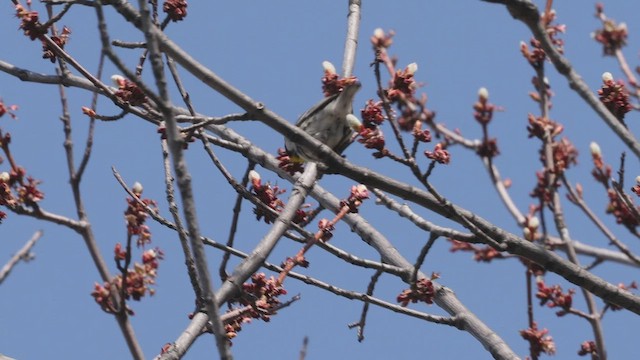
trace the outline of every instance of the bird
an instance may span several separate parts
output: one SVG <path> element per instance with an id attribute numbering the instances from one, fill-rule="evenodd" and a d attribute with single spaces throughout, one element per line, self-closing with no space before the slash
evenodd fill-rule
<path id="1" fill-rule="evenodd" d="M 353 132 L 352 127 L 346 117 L 353 112 L 353 101 L 356 94 L 361 87 L 361 83 L 355 79 L 353 82 L 346 84 L 340 92 L 326 97 L 301 115 L 296 124 L 296 126 L 329 147 L 338 154 L 342 153 L 350 143 Z M 307 161 L 316 162 L 320 161 L 319 157 L 314 153 L 314 149 L 306 148 L 286 138 L 285 141 L 285 148 L 289 155 L 292 161 L 301 163 Z"/>

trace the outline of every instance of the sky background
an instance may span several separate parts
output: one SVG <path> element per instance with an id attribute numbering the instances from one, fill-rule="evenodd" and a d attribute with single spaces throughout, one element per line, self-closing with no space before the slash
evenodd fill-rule
<path id="1" fill-rule="evenodd" d="M 533 71 L 520 54 L 518 43 L 531 37 L 524 25 L 512 19 L 503 6 L 476 1 L 364 1 L 355 71 L 363 85 L 353 105 L 356 110 L 375 95 L 375 81 L 370 64 L 374 58 L 369 39 L 375 27 L 397 32 L 390 53 L 397 55 L 400 68 L 414 61 L 420 66 L 416 76 L 429 98 L 428 105 L 438 120 L 474 139 L 482 134 L 471 113 L 480 86 L 488 87 L 491 101 L 506 110 L 495 115 L 489 132 L 498 138 L 501 154 L 495 161 L 503 177 L 512 179 L 511 195 L 521 211 L 527 213 L 538 164 L 538 141 L 526 138 L 527 113 L 538 114 L 538 106 L 529 99 Z M 166 33 L 180 46 L 234 86 L 292 122 L 320 98 L 321 61 L 328 60 L 341 67 L 348 1 L 204 2 L 190 2 L 186 21 L 168 26 Z M 10 214 L 0 227 L 0 265 L 40 228 L 45 234 L 35 247 L 36 261 L 19 264 L 0 288 L 0 353 L 19 359 L 64 358 L 114 359 L 130 357 L 115 320 L 98 308 L 90 294 L 99 277 L 82 239 L 66 228 Z M 290 295 L 301 294 L 302 299 L 272 318 L 271 323 L 255 322 L 244 327 L 231 348 L 236 358 L 296 359 L 306 335 L 309 339 L 307 359 L 344 358 L 390 359 L 407 357 L 477 359 L 490 357 L 476 340 L 464 332 L 402 316 L 371 306 L 363 343 L 356 342 L 356 331 L 346 325 L 359 319 L 362 303 L 346 300 L 290 279 L 285 284 Z M 82 188 L 93 229 L 113 273 L 116 267 L 110 260 L 114 243 L 126 241 L 123 217 L 126 195 L 110 173 L 114 165 L 129 184 L 139 180 L 145 187 L 144 197 L 155 198 L 167 217 L 160 147 L 155 127 L 128 115 L 118 122 L 97 123 L 94 150 Z M 26 83 L 0 72 L 0 97 L 8 104 L 19 104 L 18 120 L 2 117 L 0 127 L 12 134 L 12 148 L 17 160 L 33 177 L 43 180 L 44 209 L 73 218 L 75 213 L 67 175 L 57 86 Z M 440 272 L 440 283 L 454 290 L 460 300 L 524 358 L 528 347 L 517 332 L 526 327 L 525 270 L 516 259 L 485 264 L 474 263 L 469 254 L 450 254 L 448 242 L 439 240 L 422 268 L 425 273 Z M 156 296 L 129 305 L 137 312 L 131 322 L 147 357 L 152 359 L 165 343 L 174 341 L 187 325 L 194 302 L 177 236 L 158 225 L 150 222 L 154 243 L 165 251 L 166 258 L 160 265 Z M 616 167 L 624 146 L 548 64 L 547 73 L 554 94 L 551 118 L 565 125 L 565 132 L 580 152 L 579 165 L 568 172 L 571 183 L 582 183 L 588 203 L 633 250 L 640 251 L 639 243 L 603 214 L 607 201 L 601 186 L 591 179 L 590 141 L 600 143 L 606 161 Z M 430 180 L 448 199 L 513 232 L 520 232 L 500 202 L 476 154 L 455 146 L 450 166 L 438 167 Z M 594 1 L 555 1 L 559 22 L 567 25 L 565 54 L 592 89 L 599 88 L 603 71 L 622 77 L 617 65 L 589 35 L 601 25 L 594 15 Z M 235 195 L 196 142 L 187 151 L 203 234 L 221 242 L 226 241 Z M 0 32 L 5 40 L 0 60 L 50 75 L 56 68 L 41 58 L 41 45 L 21 35 L 10 1 L 0 5 Z M 75 5 L 61 22 L 73 31 L 66 50 L 92 72 L 96 70 L 100 47 L 93 9 Z M 360 211 L 412 262 L 429 236 L 370 201 Z M 316 248 L 307 255 L 311 267 L 299 271 L 346 289 L 364 292 L 372 272 L 354 268 Z M 558 348 L 556 358 L 575 359 L 580 342 L 593 338 L 585 321 L 571 316 L 556 318 L 554 309 L 534 308 L 540 327 L 549 328 Z M 635 356 L 640 319 L 626 311 L 607 313 L 603 325 L 610 359 L 623 359 Z M 183 79 L 197 111 L 214 117 L 241 110 L 182 71 Z M 628 22 L 630 38 L 625 53 L 633 68 L 638 62 L 640 23 L 634 23 L 640 2 L 609 1 L 604 8 L 609 17 Z M 80 159 L 88 122 L 80 110 L 91 103 L 90 93 L 68 88 L 76 155 Z M 282 136 L 255 121 L 229 125 L 260 147 L 273 153 L 283 144 Z M 357 143 L 344 152 L 352 162 L 411 182 L 410 172 L 388 161 L 376 160 Z M 608 243 L 571 204 L 565 203 L 567 223 L 574 239 L 605 248 Z M 270 228 L 252 217 L 250 204 L 245 203 L 236 242 L 241 250 L 249 251 Z M 361 257 L 378 260 L 375 252 L 340 223 L 331 243 Z M 638 280 L 637 269 L 607 263 L 593 271 L 614 284 Z M 107 8 L 112 39 L 141 42 L 143 36 Z M 407 285 L 383 275 L 375 295 L 391 302 Z M 213 337 L 206 334 L 195 343 L 185 359 L 200 359 L 216 353 Z M 218 149 L 219 156 L 238 180 L 247 166 L 242 157 Z M 325 175 L 322 185 L 345 198 L 353 181 Z M 275 250 L 269 260 L 276 264 L 295 253 L 300 246 L 285 240 Z M 208 248 L 215 289 L 221 285 L 217 275 L 220 252 Z M 627 157 L 627 186 L 640 172 L 637 159 Z M 263 179 L 290 189 L 289 184 L 259 167 Z M 137 63 L 138 51 L 118 50 L 130 67 Z M 102 99 L 97 112 L 108 115 L 119 113 Z M 638 132 L 637 112 L 627 116 L 631 132 Z M 546 282 L 576 288 L 555 275 L 549 274 Z M 420 214 L 439 224 L 451 225 L 440 217 L 420 210 Z M 416 306 L 417 310 L 443 315 L 438 307 Z M 585 309 L 581 296 L 574 297 L 577 308 Z M 115 72 L 113 65 L 106 66 L 107 77 Z M 418 158 L 426 168 L 427 158 Z"/>

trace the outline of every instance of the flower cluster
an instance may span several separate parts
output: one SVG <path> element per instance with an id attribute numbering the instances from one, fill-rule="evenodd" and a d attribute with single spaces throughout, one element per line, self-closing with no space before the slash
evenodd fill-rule
<path id="1" fill-rule="evenodd" d="M 350 213 L 358 213 L 358 208 L 363 202 L 365 200 L 369 198 L 369 194 L 367 189 L 365 185 L 359 184 L 360 185 L 355 185 L 351 187 L 350 193 L 349 197 L 345 200 L 340 200 L 340 207 L 348 207 Z"/>
<path id="2" fill-rule="evenodd" d="M 363 123 L 360 123 L 358 119 L 353 115 L 348 115 L 347 118 L 351 127 L 356 133 L 359 143 L 363 144 L 365 148 L 378 150 L 372 154 L 375 158 L 381 158 L 389 155 L 389 151 L 385 146 L 386 142 L 382 131 L 379 126 L 382 122 L 384 118 L 382 114 L 381 102 L 376 103 L 370 100 L 361 112 L 363 119 Z"/>
<path id="3" fill-rule="evenodd" d="M 600 18 L 603 23 L 603 28 L 596 30 L 593 34 L 594 41 L 595 40 L 603 45 L 603 54 L 611 56 L 615 55 L 615 52 L 625 46 L 628 35 L 628 30 L 625 23 L 616 24 L 614 20 L 606 18 L 604 14 L 604 8 L 602 4 L 598 3 L 596 6 L 596 17 Z"/>
<path id="4" fill-rule="evenodd" d="M 623 225 L 631 230 L 635 230 L 636 227 L 640 225 L 640 219 L 637 218 L 632 210 L 628 207 L 626 203 L 621 199 L 613 188 L 607 189 L 607 193 L 609 200 L 606 210 L 606 214 L 612 214 L 616 218 L 616 222 Z M 629 197 L 629 203 L 631 200 Z M 623 194 L 622 196 L 627 196 Z"/>
<path id="5" fill-rule="evenodd" d="M 436 144 L 433 151 L 424 150 L 424 153 L 426 157 L 437 162 L 441 164 L 449 164 L 450 160 L 450 155 L 446 148 L 446 144 L 441 142 Z"/>
<path id="6" fill-rule="evenodd" d="M 357 78 L 352 76 L 350 77 L 342 78 L 338 75 L 334 66 L 331 62 L 325 60 L 322 64 L 324 70 L 324 74 L 321 80 L 322 82 L 322 89 L 325 96 L 326 97 L 340 93 L 346 86 L 353 84 L 357 81 Z"/>
<path id="7" fill-rule="evenodd" d="M 564 40 L 557 37 L 566 32 L 566 24 L 553 24 L 554 20 L 556 20 L 557 15 L 555 10 L 551 9 L 550 11 L 544 13 L 541 18 L 541 22 L 545 25 L 545 31 L 551 43 L 561 55 L 564 51 Z"/>
<path id="8" fill-rule="evenodd" d="M 38 12 L 34 11 L 30 11 L 26 9 L 21 5 L 17 4 L 16 7 L 16 17 L 21 20 L 19 28 L 24 31 L 24 35 L 28 36 L 32 40 L 37 39 L 46 34 L 47 30 L 39 21 L 39 16 Z"/>
<path id="9" fill-rule="evenodd" d="M 136 262 L 133 269 L 127 269 L 125 279 L 123 282 L 123 275 L 119 274 L 109 281 L 102 283 L 104 284 L 95 283 L 94 290 L 91 295 L 100 306 L 102 310 L 108 313 L 117 313 L 119 310 L 119 304 L 114 303 L 117 296 L 124 294 L 125 301 L 131 299 L 138 301 L 148 293 L 152 297 L 155 293 L 155 289 L 149 287 L 155 284 L 155 279 L 157 275 L 158 262 L 165 256 L 159 248 L 146 250 L 142 256 L 142 264 Z M 120 243 L 115 246 L 115 257 L 119 262 L 121 257 L 126 257 L 126 253 L 123 253 Z M 126 306 L 126 308 L 119 311 L 125 311 L 130 315 L 134 315 L 133 310 Z"/>
<path id="10" fill-rule="evenodd" d="M 503 258 L 503 255 L 492 247 L 488 246 L 479 247 L 469 243 L 460 241 L 452 238 L 448 240 L 451 242 L 451 248 L 448 250 L 453 253 L 458 251 L 469 252 L 474 252 L 474 260 L 478 262 L 484 262 L 489 263 L 494 259 L 498 259 Z"/>
<path id="11" fill-rule="evenodd" d="M 556 14 L 554 10 L 551 11 L 544 13 L 541 18 L 541 22 L 545 27 L 546 33 L 551 43 L 556 49 L 558 52 L 563 53 L 564 41 L 557 37 L 566 31 L 566 26 L 563 24 L 553 25 L 552 22 L 556 19 Z M 546 58 L 546 54 L 542 47 L 541 42 L 534 38 L 530 39 L 531 51 L 525 42 L 520 42 L 520 49 L 523 55 L 533 68 L 538 69 L 542 68 L 543 65 Z"/>
<path id="12" fill-rule="evenodd" d="M 566 315 L 571 309 L 573 296 L 575 292 L 572 288 L 565 293 L 562 292 L 562 288 L 558 285 L 547 287 L 543 280 L 537 280 L 537 286 L 538 290 L 536 296 L 540 301 L 541 306 L 546 304 L 550 308 L 557 307 L 561 309 L 555 314 L 558 316 Z"/>
<path id="13" fill-rule="evenodd" d="M 279 295 L 287 295 L 287 292 L 281 285 L 277 283 L 276 278 L 272 276 L 267 279 L 266 275 L 263 273 L 259 273 L 252 275 L 251 280 L 253 282 L 243 284 L 243 291 L 254 301 L 250 302 L 246 301 L 247 297 L 243 297 L 238 301 L 243 305 L 255 305 L 255 307 L 262 311 L 258 312 L 252 309 L 251 316 L 254 318 L 259 318 L 264 321 L 270 321 L 270 316 L 280 305 Z"/>
<path id="14" fill-rule="evenodd" d="M 473 104 L 474 114 L 474 118 L 482 125 L 484 136 L 481 144 L 476 151 L 479 156 L 492 158 L 498 155 L 499 151 L 496 138 L 489 138 L 487 135 L 487 128 L 492 119 L 494 111 L 499 110 L 500 108 L 489 102 L 489 91 L 483 87 L 478 90 L 478 100 Z"/>
<path id="15" fill-rule="evenodd" d="M 523 41 L 520 42 L 520 49 L 522 54 L 532 67 L 537 69 L 542 67 L 546 58 L 546 54 L 542 48 L 540 42 L 534 38 L 529 41 L 533 49 L 530 50 L 528 45 Z"/>
<path id="16" fill-rule="evenodd" d="M 527 126 L 528 134 L 529 138 L 535 137 L 539 139 L 544 139 L 547 130 L 552 138 L 560 134 L 564 129 L 562 125 L 551 120 L 545 117 L 536 117 L 532 114 L 528 114 L 528 121 L 529 125 Z"/>
<path id="17" fill-rule="evenodd" d="M 0 205 L 11 207 L 23 205 L 31 207 L 36 207 L 38 202 L 44 198 L 44 195 L 38 188 L 40 181 L 26 175 L 26 170 L 21 167 L 18 168 L 9 172 L 4 172 L 0 173 Z"/>
<path id="18" fill-rule="evenodd" d="M 579 352 L 578 353 L 579 356 L 592 355 L 592 356 L 597 355 L 597 349 L 596 345 L 594 341 L 585 341 L 581 344 Z"/>
<path id="19" fill-rule="evenodd" d="M 540 203 L 547 204 L 551 203 L 552 197 L 552 193 L 561 185 L 557 180 L 552 184 L 549 183 L 550 178 L 545 171 L 536 171 L 536 185 L 530 194 L 531 197 L 534 198 L 539 199 Z"/>
<path id="20" fill-rule="evenodd" d="M 391 82 L 391 87 L 387 91 L 387 96 L 391 102 L 402 100 L 409 100 L 414 98 L 415 92 L 419 85 L 415 82 L 414 75 L 418 68 L 417 63 L 410 63 L 405 69 L 396 71 Z"/>
<path id="21" fill-rule="evenodd" d="M 375 51 L 379 51 L 380 49 L 384 49 L 388 48 L 392 45 L 393 41 L 392 39 L 395 34 L 396 33 L 392 30 L 385 34 L 384 29 L 378 28 L 373 31 L 374 33 L 370 39 L 372 44 Z"/>
<path id="22" fill-rule="evenodd" d="M 575 165 L 577 162 L 578 151 L 568 138 L 564 137 L 559 141 L 555 141 L 551 144 L 553 160 L 553 173 L 557 175 L 564 173 L 564 171 L 568 169 L 571 164 Z M 546 154 L 542 151 L 540 153 L 540 159 L 542 163 L 546 163 Z"/>
<path id="23" fill-rule="evenodd" d="M 133 82 L 119 75 L 113 75 L 111 79 L 118 88 L 115 93 L 116 97 L 117 97 L 122 101 L 128 103 L 132 106 L 137 106 L 145 104 L 148 101 L 143 91 Z"/>
<path id="24" fill-rule="evenodd" d="M 275 211 L 280 212 L 284 206 L 284 202 L 277 197 L 287 191 L 276 186 L 271 186 L 271 183 L 262 184 L 260 175 L 257 171 L 253 170 L 249 174 L 249 179 L 251 183 L 251 192 L 264 204 Z M 277 217 L 269 211 L 265 211 L 262 207 L 257 206 L 254 210 L 257 220 L 264 218 L 266 224 L 272 223 Z M 308 222 L 309 212 L 301 209 L 298 209 L 292 221 L 297 224 Z M 282 153 L 286 153 L 284 149 Z"/>
<path id="25" fill-rule="evenodd" d="M 225 324 L 226 335 L 229 340 L 233 339 L 242 328 L 242 324 L 251 322 L 252 319 L 260 319 L 266 322 L 270 321 L 271 315 L 275 314 L 280 306 L 279 296 L 287 294 L 287 292 L 277 281 L 273 276 L 268 279 L 264 273 L 258 273 L 251 276 L 251 283 L 247 283 L 243 284 L 243 292 L 242 296 L 232 300 L 231 303 L 238 303 L 247 308 L 241 314 Z M 228 310 L 231 312 L 236 310 Z"/>
<path id="26" fill-rule="evenodd" d="M 52 36 L 51 39 L 56 45 L 63 49 L 67 42 L 68 42 L 71 31 L 68 27 L 64 26 L 61 35 Z M 42 44 L 43 52 L 43 58 L 48 59 L 53 63 L 55 63 L 57 57 L 53 50 L 50 47 L 50 46 L 43 41 L 43 46 Z"/>
<path id="27" fill-rule="evenodd" d="M 5 116 L 3 115 L 8 114 L 11 118 L 15 119 L 17 117 L 14 112 L 18 109 L 18 105 L 7 105 L 3 102 L 1 98 L 0 99 L 0 117 Z"/>
<path id="28" fill-rule="evenodd" d="M 145 223 L 148 216 L 147 211 L 147 207 L 151 207 L 154 211 L 158 204 L 152 199 L 140 199 L 143 189 L 140 183 L 136 182 L 132 188 L 132 191 L 137 198 L 138 199 L 127 198 L 127 207 L 124 213 L 127 226 L 127 231 L 128 235 L 137 236 L 137 246 L 140 247 L 151 242 L 151 233 L 149 227 Z"/>
<path id="29" fill-rule="evenodd" d="M 253 170 L 249 174 L 249 179 L 251 183 L 251 191 L 261 202 L 277 212 L 281 211 L 284 206 L 284 202 L 277 197 L 287 190 L 281 189 L 277 186 L 271 186 L 270 183 L 262 184 L 260 174 Z M 254 210 L 257 220 L 264 218 L 265 223 L 269 224 L 275 220 L 276 216 L 268 211 L 264 211 L 261 207 L 257 206 Z"/>
<path id="30" fill-rule="evenodd" d="M 624 124 L 624 118 L 626 113 L 630 112 L 633 108 L 629 100 L 629 94 L 622 80 L 614 81 L 611 73 L 605 72 L 602 76 L 603 83 L 602 87 L 598 90 L 599 99 L 618 120 Z"/>
<path id="31" fill-rule="evenodd" d="M 555 344 L 551 336 L 547 336 L 549 331 L 546 329 L 538 330 L 536 322 L 534 322 L 530 328 L 520 331 L 520 335 L 527 341 L 529 342 L 530 349 L 530 353 L 535 357 L 539 357 L 541 353 L 552 355 L 556 352 Z"/>
<path id="32" fill-rule="evenodd" d="M 408 289 L 403 290 L 403 292 L 397 296 L 397 302 L 399 302 L 401 306 L 406 307 L 410 303 L 424 302 L 428 304 L 432 304 L 436 293 L 432 280 L 438 277 L 434 274 L 431 279 L 423 278 L 416 281 L 415 285 Z"/>
<path id="33" fill-rule="evenodd" d="M 168 16 L 171 20 L 175 22 L 183 20 L 187 14 L 187 0 L 166 0 L 163 5 L 163 10 Z"/>

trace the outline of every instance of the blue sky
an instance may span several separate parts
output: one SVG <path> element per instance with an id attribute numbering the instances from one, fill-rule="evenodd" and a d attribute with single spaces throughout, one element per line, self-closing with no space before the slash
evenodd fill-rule
<path id="1" fill-rule="evenodd" d="M 397 2 L 364 2 L 355 74 L 364 84 L 353 105 L 357 109 L 376 93 L 369 38 L 375 28 L 394 29 L 397 34 L 390 52 L 398 56 L 399 66 L 418 62 L 417 80 L 422 82 L 437 120 L 473 139 L 482 134 L 471 113 L 479 86 L 488 87 L 492 101 L 506 109 L 495 115 L 490 132 L 499 139 L 501 154 L 495 161 L 503 177 L 514 180 L 510 192 L 522 213 L 527 211 L 538 165 L 537 142 L 526 137 L 527 113 L 537 113 L 537 106 L 528 98 L 533 71 L 520 54 L 518 43 L 531 37 L 524 25 L 512 19 L 503 6 L 476 1 L 442 2 L 401 1 Z M 281 1 L 277 2 L 190 2 L 186 22 L 170 25 L 166 32 L 175 42 L 230 83 L 292 122 L 320 98 L 321 61 L 330 60 L 340 69 L 346 23 L 346 1 L 316 2 Z M 0 227 L 0 265 L 39 228 L 45 233 L 35 248 L 36 261 L 19 265 L 0 288 L 0 353 L 19 359 L 53 357 L 108 359 L 130 356 L 114 319 L 102 312 L 89 295 L 98 275 L 81 238 L 68 229 L 10 214 Z M 465 332 L 396 315 L 372 306 L 362 344 L 346 325 L 358 320 L 362 305 L 289 280 L 286 285 L 290 295 L 301 293 L 302 299 L 273 318 L 270 323 L 256 322 L 246 325 L 232 345 L 237 360 L 262 356 L 272 359 L 296 359 L 304 336 L 310 338 L 307 359 L 344 358 L 388 359 L 421 356 L 432 358 L 489 358 L 478 342 Z M 125 194 L 110 173 L 114 165 L 130 185 L 136 180 L 145 185 L 145 196 L 158 200 L 166 216 L 160 147 L 155 127 L 130 116 L 115 123 L 97 123 L 93 155 L 82 188 L 88 212 L 105 258 L 110 260 L 114 244 L 125 240 L 124 214 Z M 42 204 L 47 210 L 71 217 L 75 215 L 65 163 L 59 101 L 56 86 L 29 84 L 0 72 L 0 95 L 6 103 L 20 105 L 17 121 L 2 117 L 0 127 L 12 133 L 15 157 L 33 176 L 42 180 L 46 197 Z M 466 254 L 450 254 L 446 241 L 437 242 L 422 270 L 441 273 L 440 283 L 448 287 L 522 357 L 527 356 L 527 345 L 517 333 L 526 327 L 524 268 L 515 260 L 478 265 Z M 193 299 L 176 235 L 158 225 L 150 223 L 155 245 L 165 250 L 166 258 L 160 265 L 156 296 L 131 305 L 137 314 L 131 320 L 147 357 L 152 358 L 166 342 L 173 341 L 188 324 L 187 314 L 193 310 Z M 580 151 L 579 166 L 569 172 L 570 181 L 582 183 L 587 201 L 632 249 L 639 250 L 638 243 L 603 214 L 607 197 L 590 176 L 589 142 L 598 141 L 608 162 L 615 166 L 624 146 L 548 64 L 547 75 L 555 93 L 551 117 L 565 125 L 565 133 Z M 452 201 L 515 233 L 520 231 L 501 204 L 477 156 L 461 148 L 451 148 L 452 164 L 437 168 L 431 180 L 441 193 Z M 603 71 L 622 77 L 614 58 L 602 57 L 601 46 L 589 38 L 598 25 L 593 2 L 556 2 L 560 22 L 567 24 L 565 54 L 592 89 L 598 89 Z M 226 241 L 235 195 L 222 176 L 213 168 L 198 144 L 191 144 L 188 155 L 203 233 L 221 242 Z M 9 1 L 0 8 L 0 30 L 6 42 L 0 60 L 50 75 L 55 68 L 41 57 L 41 45 L 22 36 Z M 66 50 L 93 72 L 97 67 L 99 42 L 92 8 L 73 7 L 62 23 L 74 31 Z M 360 213 L 384 233 L 411 262 L 429 236 L 371 202 L 363 207 Z M 316 248 L 307 256 L 312 267 L 300 271 L 346 289 L 364 292 L 372 272 L 353 268 Z M 592 338 L 584 321 L 571 316 L 556 318 L 552 309 L 535 308 L 540 326 L 549 328 L 556 341 L 558 358 L 574 359 L 580 342 Z M 627 311 L 608 313 L 603 323 L 610 359 L 630 358 L 634 353 L 640 319 Z M 197 112 L 217 116 L 241 110 L 181 71 Z M 640 3 L 616 1 L 605 5 L 608 16 L 628 23 L 630 38 L 625 53 L 631 65 L 637 64 L 639 26 L 630 15 L 639 13 Z M 68 88 L 77 158 L 81 155 L 88 122 L 79 109 L 91 103 L 90 93 Z M 282 136 L 255 121 L 229 125 L 257 145 L 273 153 L 283 144 Z M 249 204 L 244 204 L 237 240 L 238 247 L 249 252 L 268 230 L 268 225 L 254 221 Z M 410 172 L 388 162 L 373 159 L 367 150 L 355 144 L 344 153 L 350 161 L 410 181 Z M 567 202 L 567 222 L 573 238 L 604 248 L 608 242 Z M 342 224 L 338 226 L 332 244 L 376 261 L 378 255 Z M 608 263 L 594 272 L 613 283 L 637 280 L 637 270 Z M 108 10 L 112 38 L 139 42 L 143 36 Z M 384 275 L 375 295 L 391 302 L 406 284 Z M 212 336 L 201 336 L 185 358 L 198 359 L 216 352 Z M 246 164 L 240 156 L 221 150 L 217 151 L 236 178 L 242 177 Z M 352 181 L 327 175 L 321 183 L 340 197 L 346 197 Z M 298 245 L 284 240 L 269 258 L 276 264 L 297 251 Z M 637 158 L 627 157 L 628 184 L 639 172 Z M 217 270 L 220 254 L 209 248 L 210 265 L 218 288 Z M 264 179 L 289 188 L 285 181 L 259 168 Z M 137 52 L 119 51 L 131 67 L 137 63 Z M 114 107 L 101 100 L 99 113 L 116 114 Z M 446 220 L 421 210 L 425 218 L 448 226 Z M 565 288 L 574 287 L 553 274 L 546 281 L 559 283 Z M 436 306 L 417 306 L 420 311 L 443 314 Z M 632 132 L 638 132 L 635 112 L 627 120 Z M 577 307 L 585 308 L 581 297 L 576 297 Z M 107 66 L 106 75 L 115 73 L 114 66 Z"/>

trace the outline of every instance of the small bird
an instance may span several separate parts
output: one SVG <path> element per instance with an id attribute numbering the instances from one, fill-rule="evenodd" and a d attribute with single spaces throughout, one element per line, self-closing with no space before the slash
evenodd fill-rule
<path id="1" fill-rule="evenodd" d="M 347 115 L 352 114 L 352 105 L 355 95 L 362 85 L 356 79 L 352 83 L 345 85 L 341 92 L 325 98 L 305 112 L 299 119 L 295 125 L 316 139 L 333 149 L 336 153 L 341 154 L 349 144 L 353 133 L 352 127 L 347 120 Z M 320 160 L 314 153 L 313 149 L 305 148 L 288 139 L 285 139 L 285 147 L 292 160 L 296 162 L 312 161 L 316 162 Z"/>

